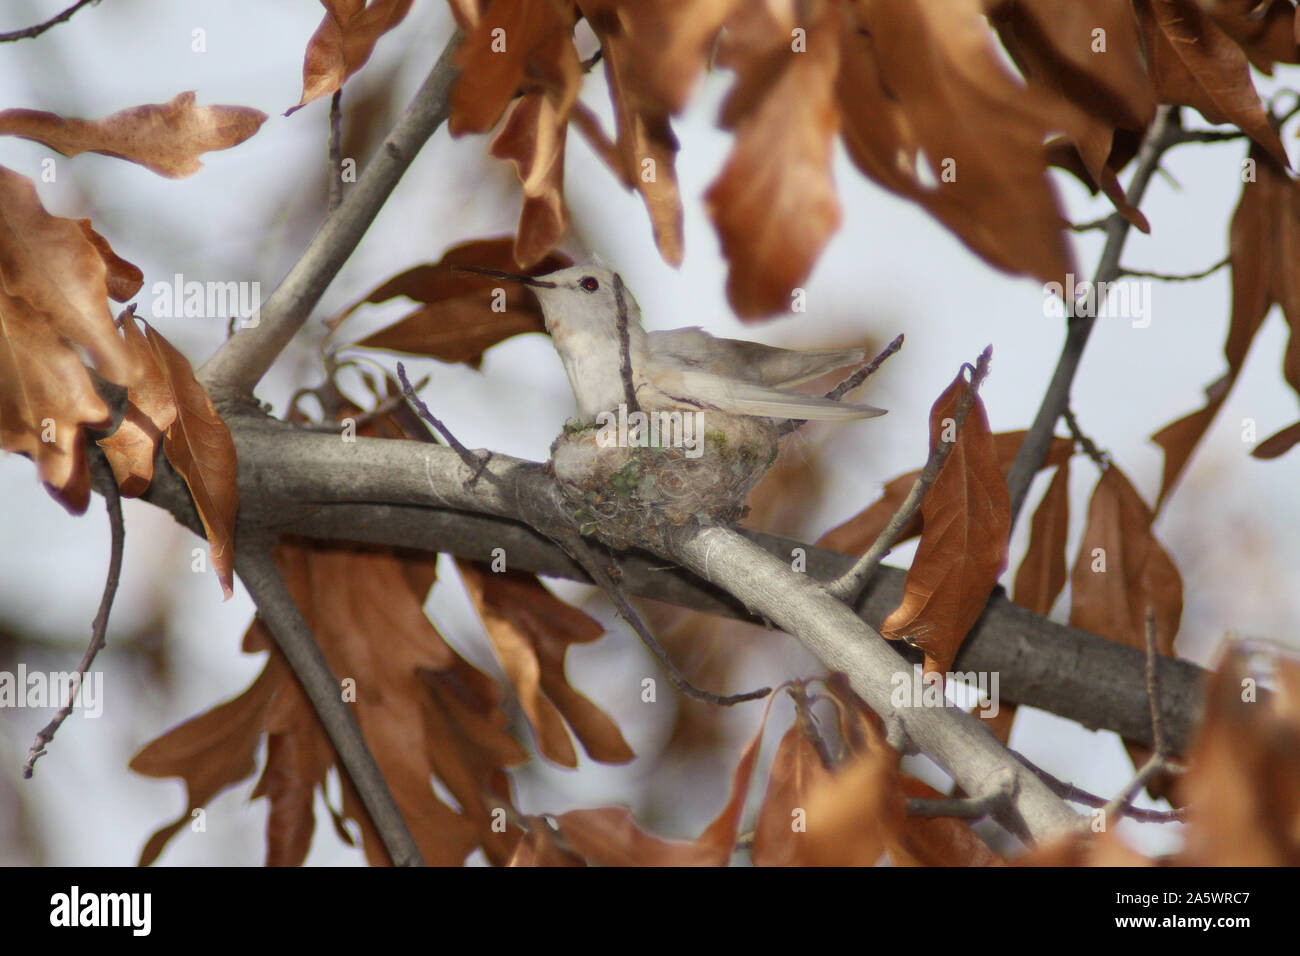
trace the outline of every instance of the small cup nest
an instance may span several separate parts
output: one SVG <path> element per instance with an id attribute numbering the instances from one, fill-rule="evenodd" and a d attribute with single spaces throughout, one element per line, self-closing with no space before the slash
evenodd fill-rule
<path id="1" fill-rule="evenodd" d="M 699 427 L 682 443 L 680 433 L 650 432 L 647 439 L 633 432 L 621 443 L 612 437 L 610 427 L 570 422 L 551 447 L 550 467 L 581 531 L 620 551 L 637 546 L 660 552 L 669 531 L 692 522 L 700 524 L 731 524 L 745 515 L 748 494 L 778 457 L 780 432 L 773 419 L 729 415 L 709 410 L 693 414 Z"/>

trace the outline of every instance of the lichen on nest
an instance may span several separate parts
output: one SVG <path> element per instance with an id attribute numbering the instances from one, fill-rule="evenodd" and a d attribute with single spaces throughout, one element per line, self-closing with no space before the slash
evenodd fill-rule
<path id="1" fill-rule="evenodd" d="M 676 415 L 671 424 L 681 426 L 684 419 L 692 424 L 661 431 L 648 428 L 614 429 L 607 423 L 569 423 L 551 446 L 550 468 L 581 532 L 621 551 L 635 546 L 660 551 L 669 531 L 689 524 L 731 524 L 745 515 L 745 498 L 777 458 L 780 434 L 775 420 L 707 411 L 700 412 L 648 413 L 646 417 Z"/>

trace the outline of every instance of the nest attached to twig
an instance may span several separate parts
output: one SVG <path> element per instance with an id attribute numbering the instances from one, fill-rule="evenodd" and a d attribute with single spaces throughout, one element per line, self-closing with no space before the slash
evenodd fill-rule
<path id="1" fill-rule="evenodd" d="M 570 423 L 551 446 L 550 468 L 581 532 L 619 551 L 638 546 L 661 553 L 669 531 L 690 524 L 731 524 L 745 516 L 747 495 L 777 459 L 780 432 L 772 419 L 728 415 L 711 410 L 687 415 L 699 415 L 693 441 L 679 442 L 679 433 L 614 435 L 609 427 Z"/>

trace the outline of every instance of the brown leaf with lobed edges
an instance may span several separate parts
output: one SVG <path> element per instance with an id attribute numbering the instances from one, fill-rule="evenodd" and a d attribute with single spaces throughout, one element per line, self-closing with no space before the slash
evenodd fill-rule
<path id="1" fill-rule="evenodd" d="M 918 3 L 911 0 L 874 0 L 853 4 L 856 20 L 843 29 L 837 94 L 843 122 L 843 140 L 851 158 L 864 174 L 927 209 L 964 243 L 993 266 L 1014 274 L 1029 274 L 1046 282 L 1060 281 L 1075 268 L 1063 231 L 1063 212 L 1046 170 L 1045 139 L 1061 125 L 1051 100 L 1020 85 L 1007 71 L 992 42 L 981 0 L 950 0 L 944 3 Z M 917 166 L 927 160 L 934 185 L 927 185 Z"/>
<path id="2" fill-rule="evenodd" d="M 1292 329 L 1284 360 L 1284 374 L 1291 387 L 1300 394 L 1300 274 L 1291 265 L 1300 259 L 1300 187 L 1256 145 L 1250 151 L 1257 177 L 1252 181 L 1243 183 L 1241 197 L 1230 224 L 1229 252 L 1232 280 L 1232 303 L 1229 330 L 1223 347 L 1229 370 L 1206 389 L 1206 406 L 1169 424 L 1151 437 L 1166 454 L 1156 510 L 1161 508 L 1226 398 L 1244 364 L 1248 351 L 1272 304 L 1280 304 Z"/>
<path id="3" fill-rule="evenodd" d="M 789 309 L 791 291 L 807 279 L 824 246 L 841 222 L 832 174 L 832 145 L 840 124 L 834 98 L 840 53 L 841 8 L 838 3 L 818 0 L 799 24 L 782 22 L 760 4 L 742 6 L 729 32 L 722 62 L 736 70 L 737 78 L 723 106 L 720 124 L 735 131 L 735 143 L 725 166 L 704 197 L 729 265 L 727 296 L 733 309 L 741 318 L 755 318 Z M 802 49 L 797 49 L 790 30 L 806 26 Z"/>
<path id="4" fill-rule="evenodd" d="M 503 770 L 528 756 L 506 731 L 507 720 L 496 684 L 457 656 L 427 619 L 422 608 L 435 575 L 432 557 L 401 550 L 292 540 L 277 547 L 276 563 L 336 676 L 355 682 L 354 713 L 426 863 L 455 866 L 479 845 L 496 864 L 508 860 L 520 835 L 515 826 L 497 833 L 492 810 L 510 805 L 509 782 Z M 189 808 L 205 805 L 217 793 L 254 772 L 256 748 L 265 734 L 268 754 L 254 797 L 268 797 L 267 865 L 300 865 L 307 854 L 314 827 L 314 793 L 323 789 L 336 756 L 307 699 L 259 620 L 249 629 L 243 645 L 246 652 L 271 651 L 262 674 L 244 696 L 180 726 L 147 746 L 132 762 L 132 769 L 155 777 L 180 776 L 187 782 Z M 388 863 L 387 853 L 345 774 L 341 813 L 330 809 L 343 836 L 342 817 L 358 823 L 367 860 L 374 865 Z M 176 823 L 158 832 L 146 847 L 141 862 L 148 864 L 189 816 L 187 811 Z M 456 811 L 439 800 L 429 783 L 433 776 L 443 783 L 462 809 Z"/>
<path id="5" fill-rule="evenodd" d="M 724 866 L 729 863 L 736 844 L 741 818 L 773 697 L 769 699 L 756 734 L 744 750 L 734 773 L 729 799 L 721 812 L 697 839 L 691 841 L 663 839 L 646 832 L 638 826 L 630 810 L 624 807 L 607 807 L 566 812 L 556 818 L 557 828 L 567 845 L 576 853 L 592 864 L 606 866 Z"/>
<path id="6" fill-rule="evenodd" d="M 234 538 L 238 501 L 236 450 L 229 430 L 213 405 L 206 391 L 197 381 L 189 361 L 155 330 L 146 324 L 145 335 L 151 358 L 162 381 L 154 384 L 154 398 L 167 402 L 156 390 L 166 387 L 176 414 L 162 436 L 164 453 L 189 488 L 208 540 L 213 565 L 226 599 L 233 595 Z"/>
<path id="7" fill-rule="evenodd" d="M 266 711 L 283 676 L 268 666 L 243 694 L 184 722 L 147 745 L 131 759 L 130 769 L 145 776 L 158 777 L 178 776 L 184 780 L 187 792 L 187 808 L 175 821 L 154 833 L 142 849 L 138 865 L 147 866 L 156 860 L 172 837 L 190 822 L 192 811 L 206 806 L 223 790 L 251 776 L 257 770 L 256 755 L 262 736 Z"/>
<path id="8" fill-rule="evenodd" d="M 895 478 L 886 483 L 882 497 L 861 512 L 823 534 L 815 543 L 819 546 L 847 554 L 861 555 L 873 544 L 902 504 L 922 470 L 918 469 Z M 1008 473 L 1027 432 L 1020 430 L 993 435 L 998 464 L 1004 478 Z M 1073 450 L 1073 441 L 1063 438 L 1053 438 L 1043 465 L 1045 469 L 1067 462 Z M 923 516 L 919 511 L 904 528 L 898 539 L 898 544 L 920 535 L 923 524 Z"/>
<path id="9" fill-rule="evenodd" d="M 89 502 L 89 473 L 86 466 L 83 428 L 107 425 L 110 411 L 98 394 L 75 346 L 85 349 L 104 378 L 128 387 L 138 380 L 143 366 L 118 334 L 107 302 L 109 291 L 124 292 L 129 285 L 125 261 L 117 258 L 106 242 L 83 221 L 51 216 L 42 206 L 31 180 L 0 166 L 0 449 L 30 456 L 49 492 L 75 515 L 84 511 Z"/>
<path id="10" fill-rule="evenodd" d="M 412 0 L 321 0 L 326 14 L 308 43 L 303 63 L 303 91 L 299 104 L 287 111 L 286 116 L 319 97 L 333 94 L 368 61 L 380 36 L 398 26 L 412 7 Z"/>
<path id="11" fill-rule="evenodd" d="M 125 109 L 95 122 L 63 117 L 53 113 L 23 109 L 0 110 L 0 134 L 14 135 L 41 143 L 68 157 L 92 151 L 136 163 L 162 176 L 173 179 L 189 176 L 203 167 L 198 157 L 208 151 L 232 148 L 256 134 L 267 115 L 253 108 L 224 105 L 196 107 L 194 91 L 183 92 L 164 104 L 151 104 Z"/>
<path id="12" fill-rule="evenodd" d="M 520 98 L 511 106 L 502 129 L 493 141 L 490 152 L 492 156 L 513 162 L 521 183 L 524 197 L 513 254 L 515 264 L 522 269 L 533 268 L 565 234 L 569 219 L 563 193 L 564 159 L 567 122 L 550 97 L 540 93 L 530 93 Z"/>
<path id="13" fill-rule="evenodd" d="M 1189 807 L 1186 844 L 1178 862 L 1194 866 L 1300 866 L 1300 662 L 1275 655 L 1275 689 L 1266 695 L 1258 689 L 1259 678 L 1249 666 L 1250 650 L 1242 648 L 1229 652 L 1207 684 L 1205 715 L 1192 748 L 1188 772 L 1180 782 Z"/>
<path id="14" fill-rule="evenodd" d="M 1251 79 L 1248 59 L 1241 47 L 1218 26 L 1197 0 L 1135 0 L 1147 47 L 1148 69 L 1155 84 L 1160 102 L 1195 107 L 1210 124 L 1232 123 L 1240 128 L 1284 167 L 1289 166 L 1285 150 L 1277 133 L 1270 123 Z"/>
<path id="15" fill-rule="evenodd" d="M 534 731 L 542 754 L 560 766 L 577 767 L 577 755 L 568 731 L 570 727 L 591 758 L 603 763 L 625 763 L 635 756 L 616 725 L 600 708 L 572 687 L 565 676 L 565 657 L 571 644 L 592 642 L 604 634 L 604 628 L 588 615 L 555 597 L 531 574 L 515 571 L 493 572 L 477 561 L 457 560 L 457 566 L 503 668 Z"/>
<path id="16" fill-rule="evenodd" d="M 453 136 L 486 132 L 496 124 L 510 103 L 520 92 L 542 91 L 552 98 L 557 114 L 566 120 L 581 80 L 581 67 L 573 42 L 574 8 L 571 0 L 492 0 L 462 41 L 454 56 L 459 73 L 451 89 L 448 125 Z"/>
<path id="17" fill-rule="evenodd" d="M 24 300 L 9 296 L 0 284 L 0 449 L 29 456 L 50 493 L 73 514 L 84 513 L 89 501 L 89 476 L 85 459 L 83 426 L 105 426 L 110 420 L 109 409 L 97 393 L 77 353 L 67 345 L 43 315 L 33 310 Z"/>
<path id="18" fill-rule="evenodd" d="M 925 671 L 946 672 L 964 638 L 981 613 L 1006 564 L 1010 519 L 1009 497 L 982 402 L 975 393 L 971 409 L 951 451 L 922 502 L 923 526 L 918 549 L 906 576 L 902 602 L 881 625 L 881 634 L 890 639 L 903 639 L 925 652 Z M 972 389 L 961 372 L 933 406 L 930 418 L 931 443 L 936 445 L 955 416 L 960 398 Z"/>
<path id="19" fill-rule="evenodd" d="M 477 368 L 486 349 L 511 336 L 529 332 L 545 332 L 544 319 L 535 295 L 519 284 L 456 271 L 458 266 L 471 266 L 516 272 L 512 251 L 515 239 L 506 238 L 468 242 L 448 249 L 439 262 L 417 266 L 390 279 L 332 321 L 335 329 L 363 303 L 380 303 L 402 295 L 424 305 L 397 322 L 354 343 L 359 346 L 425 355 L 447 362 L 463 362 Z M 569 257 L 551 252 L 526 273 L 536 276 L 571 265 Z M 502 311 L 493 310 L 497 289 L 501 290 Z"/>

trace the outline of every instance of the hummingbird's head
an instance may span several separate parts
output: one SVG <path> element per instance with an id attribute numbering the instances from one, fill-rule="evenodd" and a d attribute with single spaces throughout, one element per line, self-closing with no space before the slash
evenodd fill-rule
<path id="1" fill-rule="evenodd" d="M 590 263 L 571 266 L 542 276 L 530 276 L 472 267 L 460 267 L 464 271 L 496 277 L 526 285 L 533 290 L 542 307 L 548 331 L 555 336 L 557 327 L 566 331 L 584 331 L 602 329 L 617 322 L 621 302 L 630 322 L 638 324 L 640 320 L 639 306 L 617 273 L 602 264 Z"/>

